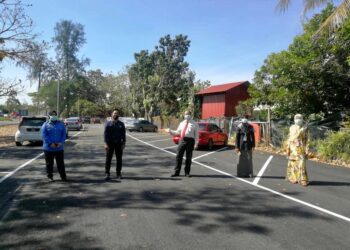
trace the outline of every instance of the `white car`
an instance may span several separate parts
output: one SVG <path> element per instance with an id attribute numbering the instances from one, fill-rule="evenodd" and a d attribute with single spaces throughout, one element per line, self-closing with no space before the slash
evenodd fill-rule
<path id="1" fill-rule="evenodd" d="M 64 123 L 68 129 L 68 130 L 75 129 L 73 130 L 78 130 L 78 131 L 83 128 L 82 123 L 79 117 L 69 117 L 64 120 Z"/>
<path id="2" fill-rule="evenodd" d="M 38 116 L 36 117 L 22 117 L 21 121 L 18 127 L 18 129 L 15 135 L 15 140 L 16 146 L 22 146 L 22 145 L 24 141 L 35 142 L 43 142 L 40 130 L 42 126 L 48 119 L 48 117 L 44 116 Z M 66 126 L 66 138 L 68 138 L 68 130 Z"/>
<path id="3" fill-rule="evenodd" d="M 43 116 L 41 117 L 22 117 L 21 121 L 18 127 L 18 129 L 15 135 L 15 140 L 16 146 L 20 146 L 22 145 L 24 141 L 35 142 L 42 142 L 42 139 L 40 131 L 42 125 L 47 121 L 47 117 Z"/>

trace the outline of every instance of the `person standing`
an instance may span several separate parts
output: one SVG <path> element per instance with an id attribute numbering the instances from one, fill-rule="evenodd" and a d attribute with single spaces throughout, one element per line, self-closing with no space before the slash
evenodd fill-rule
<path id="1" fill-rule="evenodd" d="M 293 184 L 298 183 L 306 187 L 309 183 L 308 177 L 306 169 L 306 161 L 308 153 L 308 131 L 307 127 L 303 125 L 303 118 L 301 114 L 296 114 L 294 117 L 295 124 L 290 127 L 289 132 L 287 143 L 287 151 L 288 163 L 287 170 L 286 179 Z"/>
<path id="2" fill-rule="evenodd" d="M 49 120 L 42 125 L 41 129 L 41 133 L 43 141 L 43 148 L 45 156 L 47 176 L 53 182 L 53 171 L 54 159 L 56 159 L 57 168 L 61 178 L 63 181 L 67 181 L 65 169 L 64 158 L 64 145 L 66 137 L 66 129 L 64 124 L 58 119 L 56 110 L 49 113 Z"/>
<path id="3" fill-rule="evenodd" d="M 185 177 L 191 177 L 190 173 L 191 169 L 192 158 L 193 150 L 198 147 L 198 130 L 199 130 L 197 122 L 192 119 L 190 111 L 185 111 L 184 115 L 184 119 L 178 126 L 177 130 L 168 130 L 170 134 L 175 135 L 180 135 L 179 144 L 177 150 L 175 172 L 170 176 L 173 177 L 179 176 L 181 169 L 183 157 L 186 151 L 185 172 Z"/>
<path id="4" fill-rule="evenodd" d="M 117 179 L 122 179 L 122 173 L 121 175 L 122 165 L 122 156 L 126 141 L 126 132 L 124 123 L 119 120 L 119 111 L 115 109 L 112 114 L 112 119 L 106 122 L 104 132 L 104 138 L 106 154 L 105 171 L 105 181 L 110 180 L 110 171 L 112 158 L 114 153 L 116 154 L 116 173 Z"/>
<path id="5" fill-rule="evenodd" d="M 236 136 L 236 151 L 239 155 L 239 160 L 237 166 L 237 176 L 240 177 L 253 177 L 253 172 L 252 151 L 254 150 L 255 146 L 255 141 L 254 130 L 253 126 L 249 124 L 247 119 L 245 117 L 238 126 L 238 128 Z"/>

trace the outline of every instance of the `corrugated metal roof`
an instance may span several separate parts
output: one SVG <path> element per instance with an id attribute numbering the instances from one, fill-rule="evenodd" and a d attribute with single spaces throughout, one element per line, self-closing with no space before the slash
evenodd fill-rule
<path id="1" fill-rule="evenodd" d="M 242 81 L 240 82 L 235 82 L 223 84 L 211 86 L 209 88 L 202 90 L 195 95 L 198 95 L 209 94 L 214 93 L 218 93 L 225 92 L 242 84 L 247 82 L 249 81 Z"/>

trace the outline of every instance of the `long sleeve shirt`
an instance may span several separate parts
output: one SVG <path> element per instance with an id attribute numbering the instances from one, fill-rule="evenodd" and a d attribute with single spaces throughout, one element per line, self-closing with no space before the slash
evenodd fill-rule
<path id="1" fill-rule="evenodd" d="M 126 141 L 126 132 L 124 123 L 118 120 L 116 121 L 107 121 L 105 125 L 104 136 L 104 142 L 108 144 L 112 143 L 117 144 L 124 144 Z"/>
<path id="2" fill-rule="evenodd" d="M 195 143 L 198 143 L 199 131 L 198 123 L 193 120 L 189 120 L 188 122 L 187 129 L 186 129 L 184 137 L 193 138 L 195 139 Z M 185 120 L 181 122 L 178 127 L 177 130 L 170 130 L 170 133 L 174 135 L 180 135 L 181 137 L 182 132 L 186 125 L 187 120 Z"/>
<path id="3" fill-rule="evenodd" d="M 43 147 L 44 151 L 60 151 L 64 150 L 63 144 L 65 143 L 66 135 L 66 129 L 64 124 L 60 121 L 53 122 L 51 121 L 47 121 L 42 125 L 41 129 L 41 133 L 43 141 Z M 53 143 L 59 143 L 62 145 L 59 147 L 51 147 L 52 142 Z"/>

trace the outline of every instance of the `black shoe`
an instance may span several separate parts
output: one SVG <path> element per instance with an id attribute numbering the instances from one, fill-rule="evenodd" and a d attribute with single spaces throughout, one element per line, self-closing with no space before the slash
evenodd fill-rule
<path id="1" fill-rule="evenodd" d="M 116 179 L 119 180 L 123 179 L 122 175 L 120 174 L 118 175 L 117 173 Z"/>
<path id="2" fill-rule="evenodd" d="M 176 174 L 172 174 L 171 177 L 178 177 L 180 175 L 178 174 L 174 173 Z"/>
<path id="3" fill-rule="evenodd" d="M 111 180 L 110 179 L 110 174 L 106 174 L 105 177 L 105 181 Z"/>
<path id="4" fill-rule="evenodd" d="M 47 176 L 50 182 L 54 182 L 53 176 L 51 175 L 49 175 Z"/>
<path id="5" fill-rule="evenodd" d="M 185 177 L 191 178 L 192 176 L 189 174 L 185 174 Z"/>
<path id="6" fill-rule="evenodd" d="M 68 182 L 67 178 L 65 177 L 60 179 L 64 182 Z"/>

